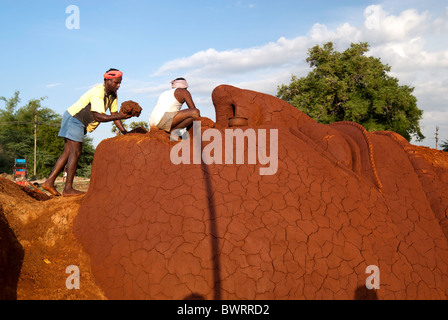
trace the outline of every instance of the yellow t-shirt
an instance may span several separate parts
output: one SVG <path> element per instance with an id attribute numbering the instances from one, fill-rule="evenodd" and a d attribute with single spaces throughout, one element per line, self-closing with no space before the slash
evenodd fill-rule
<path id="1" fill-rule="evenodd" d="M 94 87 L 87 92 L 74 104 L 69 108 L 67 110 L 71 115 L 81 121 L 86 127 L 88 132 L 94 131 L 98 126 L 99 122 L 95 121 L 94 117 L 92 112 L 97 112 L 103 114 L 109 109 L 111 113 L 118 112 L 117 94 L 106 95 L 104 84 L 99 84 Z"/>

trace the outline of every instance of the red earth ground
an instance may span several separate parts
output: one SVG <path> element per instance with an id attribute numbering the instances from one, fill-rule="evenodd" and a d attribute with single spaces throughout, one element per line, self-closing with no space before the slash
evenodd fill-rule
<path id="1" fill-rule="evenodd" d="M 217 122 L 202 118 L 202 133 L 212 128 L 224 135 L 231 117 L 246 117 L 248 127 L 271 134 L 278 129 L 278 171 L 273 175 L 260 176 L 261 163 L 240 165 L 173 164 L 169 152 L 181 142 L 170 141 L 166 133 L 152 128 L 150 133 L 121 136 L 103 141 L 96 149 L 89 192 L 84 196 L 69 198 L 49 198 L 31 193 L 5 179 L 0 179 L 0 252 L 8 253 L 0 256 L 0 272 L 0 299 L 186 299 L 190 298 L 215 299 L 446 299 L 448 295 L 447 189 L 448 173 L 448 156 L 445 152 L 411 145 L 401 137 L 389 132 L 368 133 L 356 124 L 344 122 L 327 126 L 318 124 L 288 104 L 272 96 L 228 86 L 220 86 L 213 93 Z M 380 271 L 380 290 L 366 290 L 366 267 L 376 265 Z M 79 266 L 81 290 L 68 290 L 66 267 Z"/>
<path id="2" fill-rule="evenodd" d="M 106 298 L 102 292 L 96 285 L 90 271 L 90 264 L 89 257 L 83 252 L 82 247 L 73 235 L 72 230 L 73 220 L 77 213 L 82 197 L 68 198 L 59 197 L 55 198 L 31 192 L 9 180 L 0 178 L 0 216 L 4 216 L 9 228 L 15 235 L 7 238 L 2 235 L 3 244 L 7 241 L 13 249 L 8 257 L 9 263 L 13 262 L 14 268 L 10 268 L 8 274 L 1 274 L 0 281 L 8 282 L 15 292 L 0 293 L 0 299 L 39 300 L 97 300 Z M 71 265 L 80 266 L 82 290 L 68 290 L 66 286 L 66 279 L 71 275 L 66 272 L 66 268 Z M 22 264 L 17 260 L 21 255 L 23 259 Z M 6 279 L 15 276 L 19 278 L 13 279 Z"/>

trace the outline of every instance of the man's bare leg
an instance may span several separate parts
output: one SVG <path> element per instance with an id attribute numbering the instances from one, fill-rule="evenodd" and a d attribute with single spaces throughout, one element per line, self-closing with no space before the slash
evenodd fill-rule
<path id="1" fill-rule="evenodd" d="M 176 129 L 187 128 L 188 130 L 191 125 L 192 125 L 193 121 L 200 117 L 200 111 L 197 109 L 189 109 L 185 110 L 182 110 L 178 112 L 174 118 L 172 123 L 171 130 L 172 131 Z"/>
<path id="2" fill-rule="evenodd" d="M 63 196 L 75 196 L 84 194 L 86 192 L 83 192 L 73 189 L 73 182 L 76 171 L 78 165 L 78 161 L 81 155 L 82 149 L 82 143 L 74 141 L 68 139 L 67 141 L 69 148 L 69 154 L 67 164 L 67 175 L 66 180 L 65 187 L 63 191 Z"/>
<path id="3" fill-rule="evenodd" d="M 61 195 L 56 189 L 54 185 L 55 181 L 59 174 L 64 168 L 68 160 L 69 154 L 69 146 L 66 138 L 65 141 L 65 145 L 64 150 L 62 154 L 57 161 L 55 165 L 53 170 L 47 180 L 42 184 L 42 189 L 46 190 L 52 194 L 52 195 L 59 196 Z"/>

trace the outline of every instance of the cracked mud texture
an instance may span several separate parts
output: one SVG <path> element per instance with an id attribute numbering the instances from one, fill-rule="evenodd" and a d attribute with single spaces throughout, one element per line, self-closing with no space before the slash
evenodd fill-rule
<path id="1" fill-rule="evenodd" d="M 355 123 L 344 122 L 327 125 L 319 124 L 287 103 L 269 95 L 224 85 L 216 88 L 212 95 L 216 113 L 216 123 L 203 118 L 201 132 L 213 127 L 224 135 L 230 118 L 235 116 L 248 118 L 248 128 L 256 129 L 278 130 L 278 170 L 275 175 L 261 176 L 258 171 L 264 165 L 172 164 L 169 150 L 179 142 L 170 142 L 167 134 L 154 128 L 148 134 L 131 134 L 103 141 L 96 150 L 89 191 L 83 199 L 74 224 L 74 233 L 89 255 L 95 280 L 109 299 L 187 299 L 191 297 L 209 299 L 448 299 L 448 225 L 446 216 L 448 204 L 448 159 L 445 153 L 411 145 L 399 135 L 389 132 L 368 132 Z M 366 267 L 376 265 L 380 270 L 380 290 L 366 291 Z"/>

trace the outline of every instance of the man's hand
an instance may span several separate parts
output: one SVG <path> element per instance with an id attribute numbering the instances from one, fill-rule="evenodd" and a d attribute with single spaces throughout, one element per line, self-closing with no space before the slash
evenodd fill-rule
<path id="1" fill-rule="evenodd" d="M 123 119 L 128 119 L 132 117 L 134 117 L 130 114 L 125 114 L 120 112 L 119 114 L 123 116 L 124 117 L 121 119 L 125 120 Z"/>

